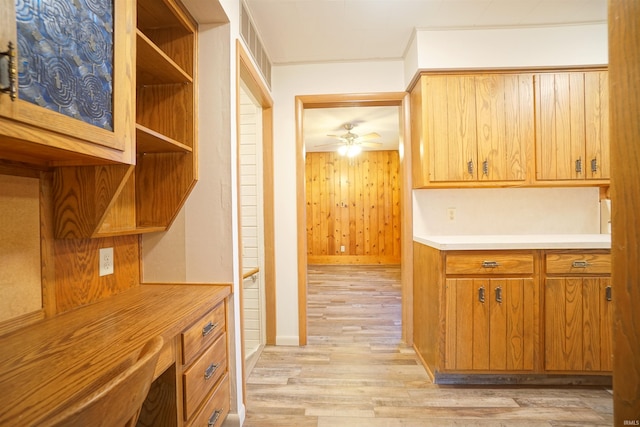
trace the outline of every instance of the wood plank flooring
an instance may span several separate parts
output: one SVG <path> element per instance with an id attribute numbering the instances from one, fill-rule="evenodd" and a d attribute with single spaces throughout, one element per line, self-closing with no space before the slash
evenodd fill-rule
<path id="1" fill-rule="evenodd" d="M 483 426 L 612 426 L 612 393 L 604 388 L 546 388 L 540 387 L 440 386 L 432 384 L 412 349 L 401 343 L 400 269 L 396 267 L 382 266 L 308 266 L 308 345 L 304 347 L 265 347 L 247 381 L 247 415 L 244 427 L 342 427 Z"/>

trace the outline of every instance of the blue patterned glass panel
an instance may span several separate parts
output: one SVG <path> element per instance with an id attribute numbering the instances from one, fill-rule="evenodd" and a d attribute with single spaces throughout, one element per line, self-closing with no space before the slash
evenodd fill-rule
<path id="1" fill-rule="evenodd" d="M 108 130 L 113 130 L 113 0 L 16 0 L 16 7 L 18 38 L 18 75 L 20 99 L 36 104 Z"/>

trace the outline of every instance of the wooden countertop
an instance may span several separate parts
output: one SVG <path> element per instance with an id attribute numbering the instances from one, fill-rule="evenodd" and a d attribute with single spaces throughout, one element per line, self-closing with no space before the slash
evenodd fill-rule
<path id="1" fill-rule="evenodd" d="M 82 396 L 91 392 L 114 376 L 127 360 L 133 359 L 146 341 L 156 335 L 161 335 L 167 344 L 172 342 L 182 331 L 200 318 L 230 294 L 230 287 L 225 285 L 191 284 L 187 285 L 159 284 L 144 284 L 110 298 L 71 311 L 12 332 L 0 338 L 0 389 L 2 393 L 2 403 L 0 407 L 0 426 L 26 426 L 35 425 Z"/>
<path id="2" fill-rule="evenodd" d="M 536 235 L 454 235 L 432 236 L 414 236 L 414 241 L 440 250 L 500 250 L 523 249 L 611 249 L 611 234 L 538 234 Z"/>

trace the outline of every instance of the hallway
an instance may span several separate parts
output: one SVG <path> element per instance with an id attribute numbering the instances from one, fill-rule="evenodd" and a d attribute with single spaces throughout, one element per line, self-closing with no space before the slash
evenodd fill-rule
<path id="1" fill-rule="evenodd" d="M 609 392 L 601 388 L 576 388 L 440 386 L 431 383 L 411 348 L 401 344 L 400 268 L 393 266 L 308 266 L 308 312 L 309 344 L 305 347 L 266 347 L 247 381 L 247 415 L 244 427 L 288 426 L 343 427 L 476 426 L 612 426 L 612 398 Z"/>

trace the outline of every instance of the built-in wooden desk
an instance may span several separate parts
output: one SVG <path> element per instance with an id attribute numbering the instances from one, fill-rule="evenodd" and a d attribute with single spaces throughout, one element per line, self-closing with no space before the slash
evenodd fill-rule
<path id="1" fill-rule="evenodd" d="M 0 387 L 2 398 L 0 406 L 0 425 L 25 427 L 40 424 L 53 414 L 105 383 L 123 368 L 125 363 L 133 359 L 147 340 L 160 334 L 166 342 L 155 373 L 156 378 L 173 364 L 178 365 L 177 373 L 178 382 L 183 369 L 181 347 L 182 333 L 212 313 L 212 309 L 226 303 L 231 287 L 224 285 L 200 285 L 144 284 L 118 295 L 40 322 L 0 337 Z M 182 419 L 182 393 L 178 385 L 177 397 L 168 400 L 169 404 L 178 406 L 169 411 L 177 415 L 177 426 L 193 422 Z M 217 335 L 224 337 L 225 325 L 224 330 Z"/>

